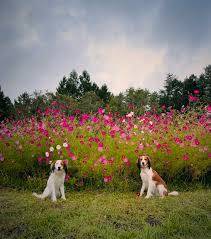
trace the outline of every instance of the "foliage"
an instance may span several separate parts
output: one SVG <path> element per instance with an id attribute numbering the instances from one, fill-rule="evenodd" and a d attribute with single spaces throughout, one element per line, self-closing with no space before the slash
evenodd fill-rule
<path id="1" fill-rule="evenodd" d="M 57 93 L 64 95 L 70 96 L 77 100 L 80 100 L 86 93 L 90 92 L 94 92 L 99 98 L 103 100 L 104 103 L 108 103 L 110 99 L 111 94 L 108 90 L 106 84 L 103 85 L 99 88 L 97 84 L 92 82 L 91 83 L 90 76 L 87 71 L 83 71 L 81 75 L 78 78 L 78 74 L 75 72 L 77 71 L 72 71 L 69 76 L 68 79 L 65 75 L 61 81 L 60 80 L 59 86 L 57 89 Z"/>
<path id="2" fill-rule="evenodd" d="M 12 115 L 13 111 L 13 106 L 9 98 L 10 97 L 6 97 L 1 89 L 1 86 L 0 89 L 0 121 L 4 120 L 4 119 L 8 118 Z"/>
<path id="3" fill-rule="evenodd" d="M 53 101 L 62 101 L 65 114 L 73 114 L 76 109 L 78 109 L 83 112 L 94 112 L 98 106 L 105 107 L 112 112 L 121 115 L 125 115 L 130 109 L 138 115 L 150 110 L 159 113 L 166 110 L 170 111 L 172 109 L 181 110 L 187 107 L 194 107 L 202 104 L 206 105 L 211 104 L 211 65 L 208 65 L 200 76 L 191 75 L 182 81 L 178 80 L 176 76 L 172 74 L 168 74 L 165 82 L 164 89 L 159 92 L 150 92 L 146 89 L 139 89 L 130 88 L 125 91 L 120 93 L 116 96 L 111 93 L 105 84 L 100 87 L 94 82 L 92 82 L 89 73 L 84 70 L 80 76 L 74 69 L 68 76 L 64 76 L 60 82 L 55 93 L 48 93 L 44 94 L 36 91 L 32 94 L 25 92 L 16 98 L 13 106 L 9 98 L 4 96 L 4 94 L 0 89 L 0 105 L 1 103 L 0 121 L 10 117 L 18 119 L 33 116 L 31 115 L 37 116 L 40 112 L 44 112 L 46 108 L 50 106 Z M 87 104 L 86 106 L 85 99 L 92 94 L 97 104 Z"/>
<path id="4" fill-rule="evenodd" d="M 209 66 L 205 67 L 204 72 L 198 77 L 194 75 L 189 76 L 191 77 L 185 78 L 183 82 L 178 80 L 175 75 L 169 74 L 168 73 L 165 83 L 164 90 L 160 90 L 160 104 L 161 106 L 165 106 L 166 108 L 171 107 L 172 107 L 179 110 L 183 107 L 185 107 L 189 105 L 191 106 L 193 102 L 202 102 L 206 104 L 210 104 L 211 102 L 211 65 L 207 65 Z"/>

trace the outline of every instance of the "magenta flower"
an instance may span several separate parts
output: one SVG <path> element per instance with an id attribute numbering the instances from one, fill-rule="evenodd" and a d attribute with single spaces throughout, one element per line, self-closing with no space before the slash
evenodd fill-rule
<path id="1" fill-rule="evenodd" d="M 104 176 L 104 181 L 105 183 L 109 183 L 112 179 L 112 176 Z"/>
<path id="2" fill-rule="evenodd" d="M 185 161 L 189 160 L 189 155 L 188 154 L 184 154 L 183 157 L 184 162 Z"/>
<path id="3" fill-rule="evenodd" d="M 106 165 L 108 162 L 105 156 L 101 156 L 99 159 L 99 160 L 102 164 Z"/>
<path id="4" fill-rule="evenodd" d="M 93 117 L 92 120 L 93 123 L 98 123 L 99 121 L 100 120 L 96 117 Z"/>
<path id="5" fill-rule="evenodd" d="M 139 151 L 140 150 L 143 150 L 144 148 L 144 146 L 141 142 L 138 146 Z"/>
<path id="6" fill-rule="evenodd" d="M 197 147 L 200 143 L 198 139 L 194 139 L 194 143 Z"/>
<path id="7" fill-rule="evenodd" d="M 208 113 L 211 113 L 211 105 L 208 105 L 207 108 Z"/>
<path id="8" fill-rule="evenodd" d="M 98 146 L 98 151 L 101 152 L 103 151 L 103 143 L 99 143 Z"/>
<path id="9" fill-rule="evenodd" d="M 199 94 L 199 90 L 197 89 L 195 89 L 194 92 L 194 94 Z"/>
<path id="10" fill-rule="evenodd" d="M 186 141 L 190 141 L 194 138 L 190 135 L 186 135 L 185 138 Z"/>
<path id="11" fill-rule="evenodd" d="M 189 101 L 192 102 L 197 102 L 198 100 L 199 99 L 195 96 L 189 95 Z"/>
<path id="12" fill-rule="evenodd" d="M 70 121 L 74 121 L 75 117 L 71 115 L 72 116 L 69 116 Z"/>
<path id="13" fill-rule="evenodd" d="M 98 112 L 100 115 L 104 114 L 105 110 L 101 108 L 100 109 L 99 107 Z"/>
<path id="14" fill-rule="evenodd" d="M 114 125 L 112 128 L 112 130 L 117 132 L 121 129 L 116 125 Z"/>
<path id="15" fill-rule="evenodd" d="M 72 160 L 76 160 L 77 159 L 75 155 L 71 152 L 69 152 L 68 155 Z"/>
<path id="16" fill-rule="evenodd" d="M 183 141 L 179 138 L 177 137 L 176 136 L 175 141 L 177 144 L 181 144 L 182 142 Z"/>

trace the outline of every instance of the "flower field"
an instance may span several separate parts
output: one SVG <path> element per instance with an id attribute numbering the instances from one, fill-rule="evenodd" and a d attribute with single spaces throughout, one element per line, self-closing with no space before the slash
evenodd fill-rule
<path id="1" fill-rule="evenodd" d="M 210 109 L 206 107 L 198 113 L 196 111 L 178 112 L 173 110 L 159 115 L 154 113 L 147 112 L 143 115 L 137 117 L 132 111 L 123 117 L 116 114 L 112 114 L 101 108 L 96 113 L 90 114 L 81 114 L 77 110 L 74 115 L 66 115 L 61 111 L 62 107 L 54 101 L 51 106 L 47 109 L 38 117 L 33 117 L 17 121 L 8 121 L 1 124 L 0 129 L 0 162 L 1 166 L 0 173 L 2 184 L 11 186 L 28 187 L 43 186 L 45 182 L 43 179 L 48 177 L 50 168 L 49 165 L 53 160 L 60 159 L 66 160 L 69 169 L 69 173 L 66 177 L 66 185 L 71 189 L 77 189 L 89 187 L 96 188 L 118 188 L 121 190 L 138 190 L 140 181 L 136 161 L 139 155 L 147 154 L 151 157 L 153 168 L 157 170 L 164 178 L 168 182 L 180 180 L 187 181 L 199 181 L 203 180 L 210 169 L 211 163 L 211 124 L 207 113 Z"/>

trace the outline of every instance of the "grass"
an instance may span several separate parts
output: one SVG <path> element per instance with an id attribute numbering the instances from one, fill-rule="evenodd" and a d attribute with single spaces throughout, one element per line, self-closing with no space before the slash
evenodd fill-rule
<path id="1" fill-rule="evenodd" d="M 56 239 L 64 238 L 68 239 L 81 238 L 87 239 L 92 238 L 138 238 L 143 239 L 147 238 L 170 239 L 206 239 L 210 237 L 211 222 L 211 190 L 207 189 L 202 189 L 191 192 L 183 192 L 177 197 L 167 197 L 163 199 L 158 198 L 146 199 L 138 199 L 134 193 L 130 192 L 120 193 L 121 192 L 111 193 L 103 191 L 97 192 L 72 192 L 66 193 L 67 201 L 60 201 L 53 203 L 49 200 L 42 201 L 32 196 L 31 192 L 27 191 L 20 191 L 4 188 L 0 188 L 0 238 L 35 238 Z"/>

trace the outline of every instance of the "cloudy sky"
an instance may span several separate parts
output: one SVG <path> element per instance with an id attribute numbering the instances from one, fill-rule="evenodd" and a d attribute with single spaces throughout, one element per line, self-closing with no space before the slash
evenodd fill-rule
<path id="1" fill-rule="evenodd" d="M 183 79 L 193 73 L 199 75 L 207 64 L 211 64 L 211 0 L 105 0 L 48 0 L 0 0 L 0 84 L 5 94 L 13 99 L 25 91 L 32 92 L 36 89 L 54 91 L 58 85 L 59 80 L 74 69 L 79 73 L 85 69 L 90 73 L 91 79 L 100 85 L 106 83 L 111 91 L 116 94 L 130 87 L 158 90 L 162 88 L 167 73 L 172 73 Z"/>

